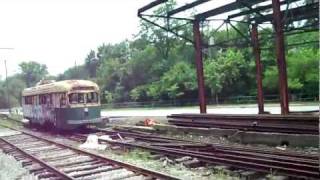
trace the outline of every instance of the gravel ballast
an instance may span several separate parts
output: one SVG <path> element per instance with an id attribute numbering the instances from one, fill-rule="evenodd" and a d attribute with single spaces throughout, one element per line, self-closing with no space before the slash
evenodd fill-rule
<path id="1" fill-rule="evenodd" d="M 22 167 L 21 163 L 17 161 L 11 156 L 4 154 L 0 149 L 0 180 L 9 180 L 13 179 L 30 180 L 36 180 L 38 179 L 34 176 L 29 174 L 29 173 L 26 169 Z"/>

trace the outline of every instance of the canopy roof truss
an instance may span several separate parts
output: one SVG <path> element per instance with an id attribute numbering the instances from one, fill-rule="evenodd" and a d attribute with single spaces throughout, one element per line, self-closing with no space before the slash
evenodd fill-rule
<path id="1" fill-rule="evenodd" d="M 247 25 L 258 24 L 258 28 L 263 28 L 260 24 L 272 24 L 273 18 L 272 5 L 271 0 L 235 0 L 235 1 L 210 10 L 193 15 L 180 15 L 207 3 L 214 0 L 196 0 L 176 8 L 161 15 L 152 13 L 152 9 L 155 9 L 161 5 L 165 5 L 168 0 L 156 0 L 148 4 L 138 10 L 138 17 L 185 40 L 194 44 L 194 40 L 192 38 L 184 36 L 180 31 L 181 28 L 195 21 L 203 22 L 214 21 L 220 21 L 222 22 L 221 26 L 216 27 L 214 31 L 218 31 L 222 27 L 232 28 L 240 34 L 244 40 L 244 44 L 232 44 L 233 39 L 222 42 L 218 42 L 217 44 L 209 44 L 205 42 L 203 43 L 204 47 L 213 47 L 218 46 L 222 47 L 237 46 L 243 47 L 244 46 L 250 46 L 248 39 L 248 32 L 242 32 L 236 28 L 235 23 L 243 23 Z M 315 0 L 307 4 L 303 4 L 301 0 L 281 0 L 280 4 L 282 8 L 281 13 L 282 20 L 284 24 L 284 29 L 282 30 L 286 33 L 292 31 L 298 30 L 302 32 L 317 31 L 319 22 L 319 1 Z M 314 22 L 312 26 L 300 27 L 293 28 L 288 26 L 294 22 L 301 21 L 304 20 L 313 20 Z M 167 19 L 167 23 L 171 19 L 175 19 L 185 22 L 178 27 L 170 27 L 170 23 L 164 24 L 159 23 L 159 19 L 162 22 L 161 18 Z M 223 19 L 214 17 L 225 14 L 225 18 Z M 251 17 L 248 19 L 242 18 L 244 17 Z M 295 4 L 295 6 L 291 5 Z"/>
<path id="2" fill-rule="evenodd" d="M 168 0 L 156 0 L 148 4 L 138 10 L 138 16 L 142 19 L 181 38 L 194 45 L 197 73 L 200 113 L 206 113 L 206 106 L 205 89 L 203 73 L 203 62 L 202 58 L 203 48 L 206 48 L 218 46 L 224 48 L 232 46 L 243 47 L 247 47 L 252 46 L 256 64 L 257 97 L 259 113 L 264 113 L 264 105 L 262 85 L 262 65 L 260 59 L 260 51 L 267 48 L 260 48 L 260 42 L 266 41 L 266 39 L 259 39 L 258 28 L 264 29 L 265 24 L 272 25 L 274 30 L 268 33 L 268 39 L 274 39 L 275 43 L 276 58 L 279 74 L 279 90 L 281 113 L 285 115 L 289 113 L 288 87 L 286 67 L 284 36 L 313 31 L 318 31 L 319 21 L 319 0 L 236 0 L 226 3 L 219 7 L 214 7 L 208 10 L 194 14 L 189 10 L 195 10 L 199 7 L 218 0 L 195 0 L 189 3 L 167 11 L 162 14 L 154 12 L 150 14 L 150 10 L 161 5 L 167 5 Z M 220 30 L 225 25 L 228 34 L 229 27 L 241 35 L 241 38 L 231 39 L 221 42 L 203 42 L 201 30 L 201 26 L 208 22 L 209 26 L 211 21 L 221 21 L 222 23 L 215 27 L 214 34 Z M 188 37 L 181 32 L 181 28 L 188 25 L 193 25 L 193 37 Z M 249 31 L 243 32 L 233 23 L 243 23 L 248 27 Z M 171 28 L 170 20 L 175 19 L 184 22 Z M 304 42 L 287 45 L 286 47 L 312 43 L 320 43 L 316 40 L 311 42 Z M 299 26 L 296 22 L 305 21 L 304 26 Z"/>

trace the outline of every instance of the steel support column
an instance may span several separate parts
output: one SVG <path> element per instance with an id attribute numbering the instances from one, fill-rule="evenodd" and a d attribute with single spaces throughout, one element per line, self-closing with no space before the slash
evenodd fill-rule
<path id="1" fill-rule="evenodd" d="M 258 112 L 259 114 L 263 114 L 264 112 L 264 100 L 263 95 L 262 76 L 262 66 L 260 58 L 260 51 L 259 40 L 258 35 L 257 24 L 253 24 L 252 27 L 251 39 L 252 41 L 253 51 L 255 58 L 256 68 L 256 72 L 257 90 L 257 96 L 258 108 Z"/>
<path id="2" fill-rule="evenodd" d="M 288 94 L 287 73 L 286 67 L 285 52 L 284 41 L 283 26 L 283 22 L 282 15 L 280 9 L 280 0 L 272 0 L 273 16 L 273 23 L 275 31 L 275 41 L 276 55 L 279 74 L 280 103 L 281 107 L 281 114 L 285 115 L 289 113 L 289 105 Z"/>
<path id="3" fill-rule="evenodd" d="M 202 49 L 202 43 L 200 29 L 199 25 L 199 21 L 195 20 L 193 22 L 194 43 L 195 53 L 196 67 L 197 73 L 198 91 L 199 101 L 200 109 L 200 113 L 206 113 L 206 107 L 205 92 L 204 77 L 203 68 Z"/>

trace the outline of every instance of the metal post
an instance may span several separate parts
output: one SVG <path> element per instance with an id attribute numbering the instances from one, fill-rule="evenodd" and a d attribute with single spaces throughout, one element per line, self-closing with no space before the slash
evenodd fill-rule
<path id="1" fill-rule="evenodd" d="M 260 51 L 259 40 L 258 35 L 257 24 L 253 24 L 252 27 L 251 39 L 252 39 L 253 52 L 255 57 L 256 68 L 256 72 L 257 90 L 257 94 L 258 108 L 259 114 L 263 114 L 264 112 L 264 100 L 263 96 L 262 77 L 262 66 L 260 58 Z"/>
<path id="2" fill-rule="evenodd" d="M 276 55 L 279 74 L 280 103 L 281 105 L 281 114 L 286 115 L 289 113 L 288 91 L 287 76 L 286 66 L 285 53 L 284 40 L 282 15 L 280 9 L 280 1 L 278 0 L 272 0 L 273 16 L 273 23 L 275 31 L 276 36 L 275 37 L 275 41 Z"/>
<path id="3" fill-rule="evenodd" d="M 201 35 L 200 32 L 199 21 L 195 20 L 193 23 L 194 42 L 196 43 L 194 45 L 195 49 L 195 55 L 196 65 L 197 75 L 198 89 L 199 101 L 200 109 L 200 113 L 206 113 L 206 109 L 205 90 L 204 79 L 203 68 L 202 49 Z"/>

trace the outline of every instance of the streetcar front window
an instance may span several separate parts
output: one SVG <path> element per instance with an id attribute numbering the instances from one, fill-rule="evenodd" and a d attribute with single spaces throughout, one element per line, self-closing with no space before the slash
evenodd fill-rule
<path id="1" fill-rule="evenodd" d="M 70 104 L 73 104 L 84 103 L 84 93 L 72 93 L 70 94 L 69 95 L 69 100 Z"/>
<path id="2" fill-rule="evenodd" d="M 97 103 L 98 101 L 98 93 L 94 92 L 89 92 L 91 93 L 87 93 L 86 96 L 87 103 Z"/>
<path id="3" fill-rule="evenodd" d="M 98 93 L 94 92 L 90 92 L 88 93 L 73 93 L 69 94 L 69 103 L 72 104 L 82 104 L 86 102 L 87 103 L 98 103 Z"/>

